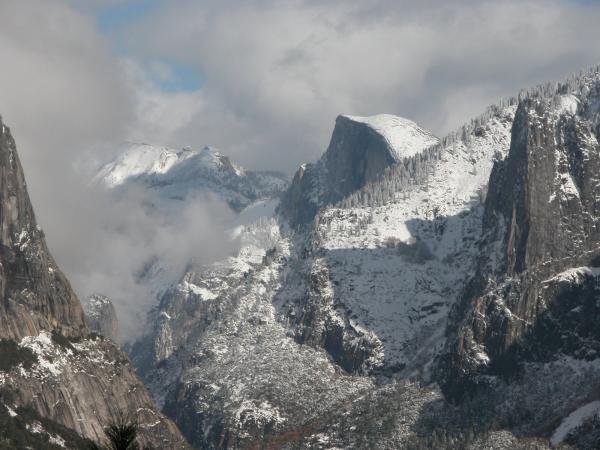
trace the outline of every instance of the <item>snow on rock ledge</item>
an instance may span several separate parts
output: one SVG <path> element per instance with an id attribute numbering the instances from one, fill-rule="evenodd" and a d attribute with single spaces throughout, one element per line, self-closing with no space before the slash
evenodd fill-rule
<path id="1" fill-rule="evenodd" d="M 431 133 L 421 128 L 410 120 L 386 114 L 367 117 L 349 116 L 341 115 L 337 117 L 330 143 L 326 152 L 318 162 L 301 166 L 295 175 L 292 184 L 282 199 L 280 210 L 289 220 L 293 226 L 309 223 L 323 206 L 334 204 L 381 177 L 387 168 L 401 161 L 411 158 L 438 143 L 438 139 Z"/>
<path id="2" fill-rule="evenodd" d="M 587 419 L 595 415 L 600 414 L 600 401 L 594 401 L 584 405 L 574 411 L 565 418 L 553 434 L 550 440 L 552 446 L 556 446 L 564 440 L 568 435 L 572 431 L 583 423 Z"/>
<path id="3" fill-rule="evenodd" d="M 401 117 L 388 114 L 380 114 L 372 116 L 364 117 L 346 115 L 342 116 L 354 122 L 365 124 L 379 134 L 385 139 L 397 160 L 417 154 L 424 149 L 437 143 L 438 139 L 430 132 L 418 126 L 415 122 Z"/>

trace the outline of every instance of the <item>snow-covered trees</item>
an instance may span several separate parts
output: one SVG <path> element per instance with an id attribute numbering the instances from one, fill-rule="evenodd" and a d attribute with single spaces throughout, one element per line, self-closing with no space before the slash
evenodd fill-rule
<path id="1" fill-rule="evenodd" d="M 384 174 L 378 179 L 369 183 L 362 188 L 340 201 L 336 206 L 341 208 L 374 207 L 398 200 L 403 200 L 406 196 L 410 196 L 410 191 L 407 187 L 416 185 L 427 191 L 429 178 L 434 173 L 437 162 L 443 157 L 445 152 L 453 152 L 456 144 L 463 144 L 472 151 L 473 146 L 468 145 L 474 138 L 482 136 L 485 132 L 486 123 L 493 118 L 502 119 L 506 108 L 516 105 L 523 100 L 532 98 L 555 99 L 559 101 L 560 96 L 570 93 L 574 94 L 587 93 L 591 87 L 599 92 L 597 96 L 600 100 L 600 66 L 596 66 L 587 71 L 580 72 L 562 83 L 546 83 L 520 92 L 517 96 L 500 100 L 497 104 L 489 106 L 485 112 L 457 130 L 448 134 L 436 144 L 413 156 L 406 158 L 385 170 Z M 485 191 L 478 193 L 478 199 L 481 204 L 485 199 Z"/>

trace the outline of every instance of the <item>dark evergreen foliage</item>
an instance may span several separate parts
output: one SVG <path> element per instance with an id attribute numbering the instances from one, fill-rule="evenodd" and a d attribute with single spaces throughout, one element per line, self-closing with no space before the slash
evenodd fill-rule
<path id="1" fill-rule="evenodd" d="M 33 364 L 37 362 L 37 356 L 31 349 L 19 346 L 15 341 L 3 339 L 0 342 L 0 371 L 6 372 L 22 363 L 24 369 L 30 369 Z"/>
<path id="2" fill-rule="evenodd" d="M 105 428 L 106 440 L 105 444 L 92 444 L 90 448 L 92 450 L 152 450 L 148 447 L 143 447 L 138 444 L 137 439 L 139 428 L 138 422 L 123 415 L 118 415 L 116 420 Z"/>

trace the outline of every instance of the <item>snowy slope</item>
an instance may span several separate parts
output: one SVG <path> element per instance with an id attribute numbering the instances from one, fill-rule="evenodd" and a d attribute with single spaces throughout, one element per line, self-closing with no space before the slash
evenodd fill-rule
<path id="1" fill-rule="evenodd" d="M 113 161 L 108 163 L 102 167 L 96 176 L 96 179 L 102 182 L 107 186 L 113 188 L 122 184 L 135 177 L 146 174 L 166 173 L 176 162 L 180 161 L 180 155 L 176 152 L 166 147 L 158 147 L 147 144 L 140 144 L 132 143 L 130 144 L 125 144 L 119 152 L 119 156 Z"/>
<path id="2" fill-rule="evenodd" d="M 412 121 L 405 118 L 389 114 L 381 114 L 377 115 L 364 117 L 358 116 L 345 115 L 345 117 L 352 121 L 365 124 L 379 134 L 386 140 L 393 151 L 397 160 L 417 154 L 424 149 L 437 143 L 438 139 L 430 132 L 422 128 Z"/>
<path id="3" fill-rule="evenodd" d="M 174 200 L 185 200 L 188 196 L 203 193 L 214 194 L 226 201 L 234 210 L 238 211 L 259 200 L 278 196 L 287 186 L 288 181 L 286 175 L 275 172 L 263 172 L 247 171 L 231 162 L 229 158 L 212 147 L 205 147 L 201 150 L 188 148 L 178 151 L 165 147 L 134 143 L 124 145 L 116 158 L 102 167 L 95 176 L 95 181 L 111 189 L 122 189 L 132 186 L 141 186 L 151 191 L 153 196 L 169 201 Z"/>
<path id="4" fill-rule="evenodd" d="M 582 406 L 574 411 L 565 418 L 563 420 L 557 429 L 556 429 L 551 438 L 551 443 L 555 446 L 564 440 L 567 435 L 573 430 L 579 426 L 588 418 L 600 414 L 600 401 L 593 401 Z"/>
<path id="5" fill-rule="evenodd" d="M 308 273 L 324 264 L 331 282 L 331 313 L 358 339 L 367 338 L 372 353 L 367 362 L 377 368 L 409 377 L 423 376 L 428 379 L 428 370 L 436 354 L 443 348 L 446 319 L 450 309 L 474 269 L 480 236 L 484 193 L 495 158 L 507 153 L 510 143 L 510 130 L 515 107 L 509 106 L 487 121 L 483 130 L 473 131 L 466 141 L 458 140 L 444 148 L 440 159 L 432 162 L 424 181 L 407 186 L 395 194 L 393 201 L 350 208 L 328 207 L 319 214 L 308 244 L 311 254 L 317 255 L 300 269 Z M 294 316 L 306 315 L 306 309 L 295 292 L 280 295 Z"/>

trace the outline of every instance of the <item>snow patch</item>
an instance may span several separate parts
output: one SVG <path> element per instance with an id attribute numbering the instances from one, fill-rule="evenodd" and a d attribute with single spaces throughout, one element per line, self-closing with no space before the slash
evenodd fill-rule
<path id="1" fill-rule="evenodd" d="M 218 295 L 203 287 L 198 286 L 192 283 L 185 281 L 183 281 L 178 287 L 179 290 L 183 292 L 190 292 L 201 297 L 205 301 L 216 299 Z"/>
<path id="2" fill-rule="evenodd" d="M 49 435 L 49 443 L 62 447 L 66 447 L 66 442 L 64 439 L 57 435 Z"/>
<path id="3" fill-rule="evenodd" d="M 580 198 L 579 190 L 577 188 L 570 174 L 561 174 L 560 179 L 560 187 L 561 191 L 567 199 L 572 198 Z"/>
<path id="4" fill-rule="evenodd" d="M 552 446 L 556 446 L 564 440 L 570 432 L 582 424 L 584 420 L 600 413 L 600 401 L 594 401 L 575 410 L 564 419 L 553 434 L 550 440 Z"/>
<path id="5" fill-rule="evenodd" d="M 66 358 L 73 353 L 70 349 L 63 350 L 56 347 L 52 341 L 51 335 L 46 331 L 42 331 L 38 336 L 26 336 L 22 340 L 19 346 L 28 348 L 34 352 L 37 356 L 38 362 L 34 367 L 34 373 L 43 377 L 49 374 L 53 376 L 57 376 L 62 373 L 62 368 L 67 362 Z M 24 373 L 22 375 L 32 375 Z"/>
<path id="6" fill-rule="evenodd" d="M 573 284 L 581 284 L 584 280 L 584 276 L 592 277 L 596 277 L 600 276 L 600 267 L 595 267 L 581 266 L 583 267 L 572 268 L 559 273 L 552 277 L 541 282 L 544 284 L 555 282 L 567 282 Z"/>
<path id="7" fill-rule="evenodd" d="M 16 417 L 18 414 L 9 406 L 5 404 L 4 405 L 7 409 L 10 417 Z"/>
<path id="8" fill-rule="evenodd" d="M 381 114 L 372 116 L 365 117 L 345 115 L 344 117 L 355 122 L 362 123 L 368 126 L 382 136 L 387 142 L 395 154 L 397 160 L 415 155 L 424 149 L 437 143 L 438 139 L 429 132 L 420 127 L 413 121 L 400 117 L 388 114 Z"/>
<path id="9" fill-rule="evenodd" d="M 37 421 L 36 421 L 31 424 L 27 424 L 26 427 L 27 430 L 34 434 L 40 434 L 45 433 L 45 431 L 41 423 Z"/>
<path id="10" fill-rule="evenodd" d="M 558 113 L 562 114 L 563 113 L 567 113 L 573 115 L 577 113 L 577 109 L 580 101 L 575 95 L 569 94 L 560 96 L 559 101 Z"/>

